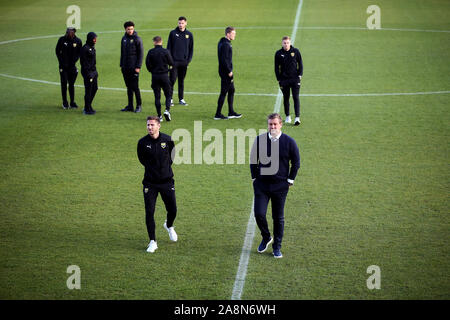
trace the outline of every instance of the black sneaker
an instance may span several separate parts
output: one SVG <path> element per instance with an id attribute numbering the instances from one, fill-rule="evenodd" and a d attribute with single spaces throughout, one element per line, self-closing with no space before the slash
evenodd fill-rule
<path id="1" fill-rule="evenodd" d="M 171 121 L 171 115 L 169 111 L 167 110 L 165 110 L 164 113 L 163 113 L 166 120 L 167 121 Z"/>
<path id="2" fill-rule="evenodd" d="M 75 102 L 71 102 L 70 104 L 70 108 L 73 109 L 77 109 L 78 107 L 78 106 Z"/>
<path id="3" fill-rule="evenodd" d="M 226 120 L 229 118 L 227 117 L 222 114 L 216 114 L 214 118 L 214 120 Z"/>
<path id="4" fill-rule="evenodd" d="M 133 107 L 125 106 L 127 107 L 125 107 L 122 109 L 120 110 L 123 112 L 132 112 L 134 111 Z"/>
<path id="5" fill-rule="evenodd" d="M 140 106 L 139 104 L 136 108 L 137 109 L 133 112 L 137 113 L 140 113 L 142 110 L 141 104 Z"/>
<path id="6" fill-rule="evenodd" d="M 234 112 L 230 114 L 228 114 L 228 118 L 230 119 L 237 118 L 241 118 L 242 116 L 242 114 L 239 114 L 235 112 Z"/>
<path id="7" fill-rule="evenodd" d="M 183 99 L 179 100 L 179 104 L 184 106 L 188 106 L 188 104 L 184 101 L 186 100 Z"/>
<path id="8" fill-rule="evenodd" d="M 267 241 L 266 241 L 263 239 L 258 247 L 257 251 L 259 252 L 257 253 L 262 253 L 266 251 L 269 245 L 273 242 L 273 238 L 272 237 Z"/>
<path id="9" fill-rule="evenodd" d="M 62 108 L 66 110 L 67 108 L 68 110 L 69 106 L 67 102 L 63 102 L 62 107 Z"/>
<path id="10" fill-rule="evenodd" d="M 297 126 L 301 124 L 301 122 L 299 117 L 296 117 L 294 123 L 295 126 Z"/>
<path id="11" fill-rule="evenodd" d="M 83 112 L 83 114 L 88 115 L 93 115 L 96 113 L 94 112 L 96 111 L 92 110 L 87 109 L 89 110 L 84 109 Z"/>

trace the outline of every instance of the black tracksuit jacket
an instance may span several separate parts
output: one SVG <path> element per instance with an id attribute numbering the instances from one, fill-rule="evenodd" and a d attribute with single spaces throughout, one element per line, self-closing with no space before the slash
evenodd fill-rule
<path id="1" fill-rule="evenodd" d="M 302 58 L 299 50 L 291 46 L 289 51 L 286 51 L 282 48 L 276 52 L 275 57 L 275 71 L 276 77 L 278 81 L 293 79 L 303 75 L 303 67 Z"/>
<path id="2" fill-rule="evenodd" d="M 168 74 L 169 66 L 173 66 L 173 60 L 169 51 L 165 49 L 160 45 L 156 45 L 154 48 L 149 50 L 146 59 L 146 66 L 149 72 L 153 74 Z"/>

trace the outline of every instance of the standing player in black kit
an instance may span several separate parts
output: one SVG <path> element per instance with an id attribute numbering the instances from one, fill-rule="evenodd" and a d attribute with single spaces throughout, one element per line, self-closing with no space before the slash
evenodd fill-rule
<path id="1" fill-rule="evenodd" d="M 275 53 L 275 74 L 281 90 L 283 94 L 284 104 L 284 109 L 286 116 L 285 123 L 291 123 L 289 100 L 291 91 L 293 96 L 295 116 L 295 125 L 300 125 L 300 107 L 299 94 L 303 72 L 302 58 L 299 50 L 291 45 L 290 37 L 286 36 L 282 38 L 282 48 Z"/>
<path id="2" fill-rule="evenodd" d="M 97 112 L 92 108 L 92 102 L 95 96 L 98 89 L 97 81 L 98 77 L 98 73 L 96 67 L 96 52 L 95 45 L 97 41 L 97 35 L 93 32 L 89 32 L 87 35 L 87 39 L 85 44 L 82 48 L 80 55 L 81 71 L 84 81 L 85 90 L 85 94 L 84 98 L 85 104 L 84 108 L 83 113 L 87 115 L 92 115 Z"/>
<path id="3" fill-rule="evenodd" d="M 160 122 L 159 117 L 153 116 L 147 117 L 147 130 L 148 134 L 139 140 L 137 147 L 137 154 L 140 162 L 145 168 L 144 180 L 142 181 L 146 215 L 146 222 L 147 230 L 150 242 L 146 251 L 152 253 L 158 248 L 156 240 L 154 215 L 156 200 L 159 192 L 165 205 L 167 212 L 167 217 L 163 226 L 167 230 L 170 240 L 176 242 L 178 238 L 173 226 L 173 223 L 176 217 L 177 211 L 173 173 L 171 166 L 172 164 L 172 156 L 174 153 L 174 143 L 170 136 L 160 132 Z"/>
<path id="4" fill-rule="evenodd" d="M 139 75 L 143 60 L 144 51 L 143 46 L 143 42 L 134 29 L 134 24 L 131 20 L 124 23 L 125 32 L 121 42 L 121 49 L 120 66 L 127 89 L 128 105 L 120 111 L 141 112 L 142 108 L 141 96 L 139 86 Z M 136 110 L 134 110 L 133 101 L 133 97 L 134 93 L 136 97 Z"/>
<path id="5" fill-rule="evenodd" d="M 162 47 L 162 38 L 158 36 L 153 37 L 154 48 L 148 51 L 146 59 L 146 66 L 148 70 L 152 75 L 152 81 L 151 86 L 154 92 L 156 110 L 161 122 L 162 121 L 161 110 L 161 88 L 162 88 L 166 99 L 165 104 L 166 108 L 164 112 L 164 116 L 167 121 L 171 121 L 170 107 L 171 93 L 171 87 L 168 73 L 171 66 L 173 66 L 173 61 L 169 51 Z"/>
<path id="6" fill-rule="evenodd" d="M 187 71 L 188 65 L 191 61 L 193 56 L 193 51 L 194 41 L 192 33 L 186 29 L 187 21 L 186 17 L 182 16 L 178 18 L 178 26 L 170 32 L 167 44 L 167 48 L 170 52 L 174 62 L 173 68 L 170 71 L 171 93 L 171 106 L 173 106 L 173 90 L 175 83 L 178 77 L 178 94 L 179 104 L 185 106 L 189 105 L 184 101 L 184 81 Z"/>
<path id="7" fill-rule="evenodd" d="M 236 31 L 234 27 L 227 27 L 225 30 L 225 37 L 221 38 L 218 44 L 219 75 L 221 79 L 221 89 L 217 105 L 216 113 L 214 117 L 215 120 L 223 120 L 242 117 L 242 114 L 235 113 L 233 106 L 235 89 L 234 84 L 234 79 L 232 59 L 232 48 L 231 41 L 235 39 Z M 228 94 L 228 117 L 224 116 L 221 112 L 225 99 Z"/>
<path id="8" fill-rule="evenodd" d="M 79 108 L 75 102 L 75 95 L 74 86 L 78 73 L 78 71 L 75 65 L 79 58 L 82 45 L 81 40 L 75 36 L 76 29 L 71 27 L 66 29 L 66 34 L 59 38 L 55 49 L 59 64 L 59 68 L 61 85 L 61 90 L 63 103 L 62 104 L 63 109 L 68 109 L 69 105 L 67 99 L 67 83 L 68 85 L 70 100 L 70 108 Z"/>

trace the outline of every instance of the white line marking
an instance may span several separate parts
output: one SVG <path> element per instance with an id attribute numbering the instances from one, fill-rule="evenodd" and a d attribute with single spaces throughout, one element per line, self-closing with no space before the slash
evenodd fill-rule
<path id="1" fill-rule="evenodd" d="M 300 29 L 309 30 L 369 30 L 365 27 L 337 27 L 329 26 L 331 27 L 323 26 L 304 26 Z M 441 33 L 450 33 L 450 30 L 437 30 L 415 29 L 386 28 L 385 28 L 374 30 L 369 31 L 389 31 L 412 32 L 418 32 Z M 16 39 L 0 41 L 0 45 L 24 41 L 43 39 L 52 38 L 58 38 L 62 36 L 62 34 L 57 35 L 52 35 L 38 36 Z M 284 26 L 249 26 L 245 27 L 234 27 L 241 30 L 256 30 L 260 29 L 265 30 L 270 30 L 289 29 L 292 27 Z M 223 30 L 223 27 L 195 27 L 193 28 L 189 28 L 189 30 Z M 169 28 L 160 28 L 158 29 L 141 29 L 140 32 L 167 31 L 173 30 Z M 99 31 L 95 33 L 99 34 L 123 33 L 123 30 L 114 30 L 110 31 Z M 84 35 L 88 33 L 85 32 L 77 32 Z"/>
<path id="2" fill-rule="evenodd" d="M 248 264 L 253 241 L 254 237 L 256 224 L 254 216 L 254 200 L 253 198 L 252 207 L 247 226 L 246 235 L 244 241 L 240 258 L 239 265 L 234 284 L 232 293 L 231 300 L 240 300 L 243 292 L 247 272 L 247 268 Z M 292 32 L 291 39 L 292 43 L 294 43 L 300 18 L 303 1 L 304 0 L 300 0 L 298 5 L 294 24 Z M 279 89 L 274 107 L 274 112 L 278 112 L 277 109 L 279 110 L 281 103 L 281 92 Z"/>
<path id="3" fill-rule="evenodd" d="M 430 92 L 403 92 L 395 93 L 329 93 L 307 94 L 300 94 L 301 97 L 356 97 L 379 96 L 393 96 L 416 95 L 426 95 L 445 94 L 449 94 L 450 91 L 432 91 Z M 33 82 L 60 86 L 59 82 L 48 81 L 44 80 L 35 79 L 10 75 L 8 74 L 0 73 L 0 76 L 13 79 Z M 235 95 L 244 96 L 256 96 L 277 97 L 277 101 L 275 105 L 281 106 L 281 100 L 282 96 L 281 94 L 267 93 L 235 93 Z M 219 92 L 192 92 L 186 91 L 185 94 L 198 95 L 219 95 Z M 126 88 L 121 88 L 99 87 L 100 90 L 119 91 L 126 91 Z M 140 89 L 141 92 L 153 93 L 153 91 L 145 89 Z M 74 85 L 80 88 L 84 88 L 84 85 Z"/>

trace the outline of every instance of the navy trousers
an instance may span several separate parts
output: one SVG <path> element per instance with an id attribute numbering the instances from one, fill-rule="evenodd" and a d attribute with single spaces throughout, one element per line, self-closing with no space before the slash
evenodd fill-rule
<path id="1" fill-rule="evenodd" d="M 267 241 L 270 239 L 270 233 L 267 222 L 266 215 L 269 200 L 271 201 L 272 209 L 273 229 L 274 241 L 272 245 L 273 249 L 280 249 L 284 231 L 284 208 L 285 202 L 289 189 L 289 185 L 287 181 L 284 181 L 276 183 L 270 183 L 264 182 L 257 178 L 253 183 L 254 191 L 254 209 L 255 219 L 264 240 Z"/>

